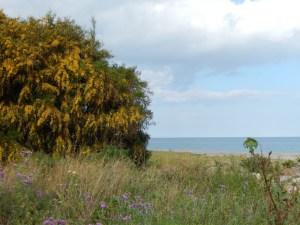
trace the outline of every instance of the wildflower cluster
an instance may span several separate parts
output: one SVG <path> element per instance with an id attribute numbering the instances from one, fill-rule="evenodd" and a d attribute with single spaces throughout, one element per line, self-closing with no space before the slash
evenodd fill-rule
<path id="1" fill-rule="evenodd" d="M 152 203 L 146 202 L 139 196 L 136 196 L 134 200 L 135 201 L 133 201 L 127 206 L 131 209 L 135 209 L 139 211 L 140 213 L 144 214 L 148 214 L 153 208 L 153 207 Z"/>
<path id="2" fill-rule="evenodd" d="M 45 219 L 43 222 L 43 225 L 66 225 L 66 224 L 65 220 L 59 219 L 47 218 L 49 219 Z"/>
<path id="3" fill-rule="evenodd" d="M 131 222 L 138 217 L 143 216 L 147 214 L 150 214 L 153 209 L 153 204 L 145 201 L 141 196 L 137 195 L 135 196 L 130 193 L 126 192 L 119 196 L 116 196 L 108 203 L 104 201 L 100 202 L 98 208 L 99 206 L 100 211 L 97 211 L 97 214 L 96 218 L 99 219 L 106 221 L 111 221 L 127 223 L 131 221 Z M 116 207 L 117 207 L 121 210 L 117 213 L 113 212 L 112 209 Z"/>
<path id="4" fill-rule="evenodd" d="M 150 213 L 153 208 L 153 204 L 148 202 L 145 202 L 143 198 L 141 196 L 137 195 L 138 196 L 133 196 L 129 193 L 124 193 L 119 199 L 119 203 L 126 206 L 124 207 L 130 210 L 134 210 L 134 211 L 139 213 L 140 214 L 146 214 Z M 127 221 L 131 219 L 131 217 L 127 215 L 120 218 L 124 221 Z"/>

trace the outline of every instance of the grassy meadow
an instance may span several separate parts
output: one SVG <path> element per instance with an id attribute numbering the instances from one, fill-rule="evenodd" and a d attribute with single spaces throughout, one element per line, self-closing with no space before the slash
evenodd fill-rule
<path id="1" fill-rule="evenodd" d="M 87 158 L 68 158 L 55 160 L 43 154 L 39 153 L 16 164 L 12 163 L 2 167 L 0 171 L 0 225 L 29 225 L 33 224 L 60 225 L 64 224 L 71 225 L 110 225 L 118 224 L 181 225 L 195 224 L 208 225 L 260 225 L 268 224 L 267 206 L 263 197 L 262 187 L 255 177 L 240 166 L 241 157 L 235 156 L 216 156 L 196 155 L 188 153 L 154 152 L 146 168 L 138 169 L 129 161 L 122 159 L 107 159 L 93 155 Z M 288 224 L 300 224 L 295 218 L 295 216 L 291 216 Z"/>

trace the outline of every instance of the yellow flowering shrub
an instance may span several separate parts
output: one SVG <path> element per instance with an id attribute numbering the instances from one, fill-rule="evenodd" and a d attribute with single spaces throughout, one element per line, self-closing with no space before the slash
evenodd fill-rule
<path id="1" fill-rule="evenodd" d="M 149 124 L 153 113 L 148 109 L 149 101 L 149 92 L 146 83 L 140 80 L 139 75 L 136 69 L 112 64 L 108 61 L 110 55 L 95 38 L 95 30 L 86 31 L 68 19 L 57 19 L 49 14 L 40 19 L 30 18 L 23 20 L 16 18 L 10 18 L 0 11 L 0 137 L 9 137 L 10 133 L 17 134 L 10 138 L 35 151 L 43 151 L 50 154 L 59 155 L 78 153 L 88 147 L 110 144 L 120 147 L 130 149 L 133 159 L 138 163 L 142 162 L 146 154 L 145 147 L 147 143 L 148 137 L 144 130 Z M 4 149 L 0 146 L 0 154 L 3 155 Z M 141 156 L 136 156 L 135 152 Z"/>

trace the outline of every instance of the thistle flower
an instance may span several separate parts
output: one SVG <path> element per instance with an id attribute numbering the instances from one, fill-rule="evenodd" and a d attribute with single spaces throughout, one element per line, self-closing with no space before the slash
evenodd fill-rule
<path id="1" fill-rule="evenodd" d="M 60 220 L 56 220 L 56 224 L 59 225 L 65 225 L 66 224 L 64 220 L 58 219 Z"/>
<path id="2" fill-rule="evenodd" d="M 55 220 L 52 218 L 47 218 L 49 219 L 45 219 L 43 222 L 43 225 L 56 225 Z"/>
<path id="3" fill-rule="evenodd" d="M 108 207 L 107 205 L 103 200 L 100 204 L 100 208 L 104 209 Z"/>
<path id="4" fill-rule="evenodd" d="M 129 208 L 134 209 L 139 207 L 139 204 L 135 202 L 134 202 L 130 204 L 129 207 Z"/>

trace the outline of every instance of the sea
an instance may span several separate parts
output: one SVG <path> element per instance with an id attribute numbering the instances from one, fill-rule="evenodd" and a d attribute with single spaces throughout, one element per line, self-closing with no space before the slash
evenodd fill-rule
<path id="1" fill-rule="evenodd" d="M 188 138 L 151 138 L 148 145 L 148 149 L 154 151 L 164 151 L 185 152 L 209 154 L 243 154 L 247 152 L 243 146 L 243 142 L 247 139 L 244 137 L 213 137 L 209 138 L 199 137 L 192 137 Z M 254 138 L 259 142 L 259 150 L 267 153 L 271 151 L 276 154 L 300 154 L 300 137 L 258 137 Z"/>

